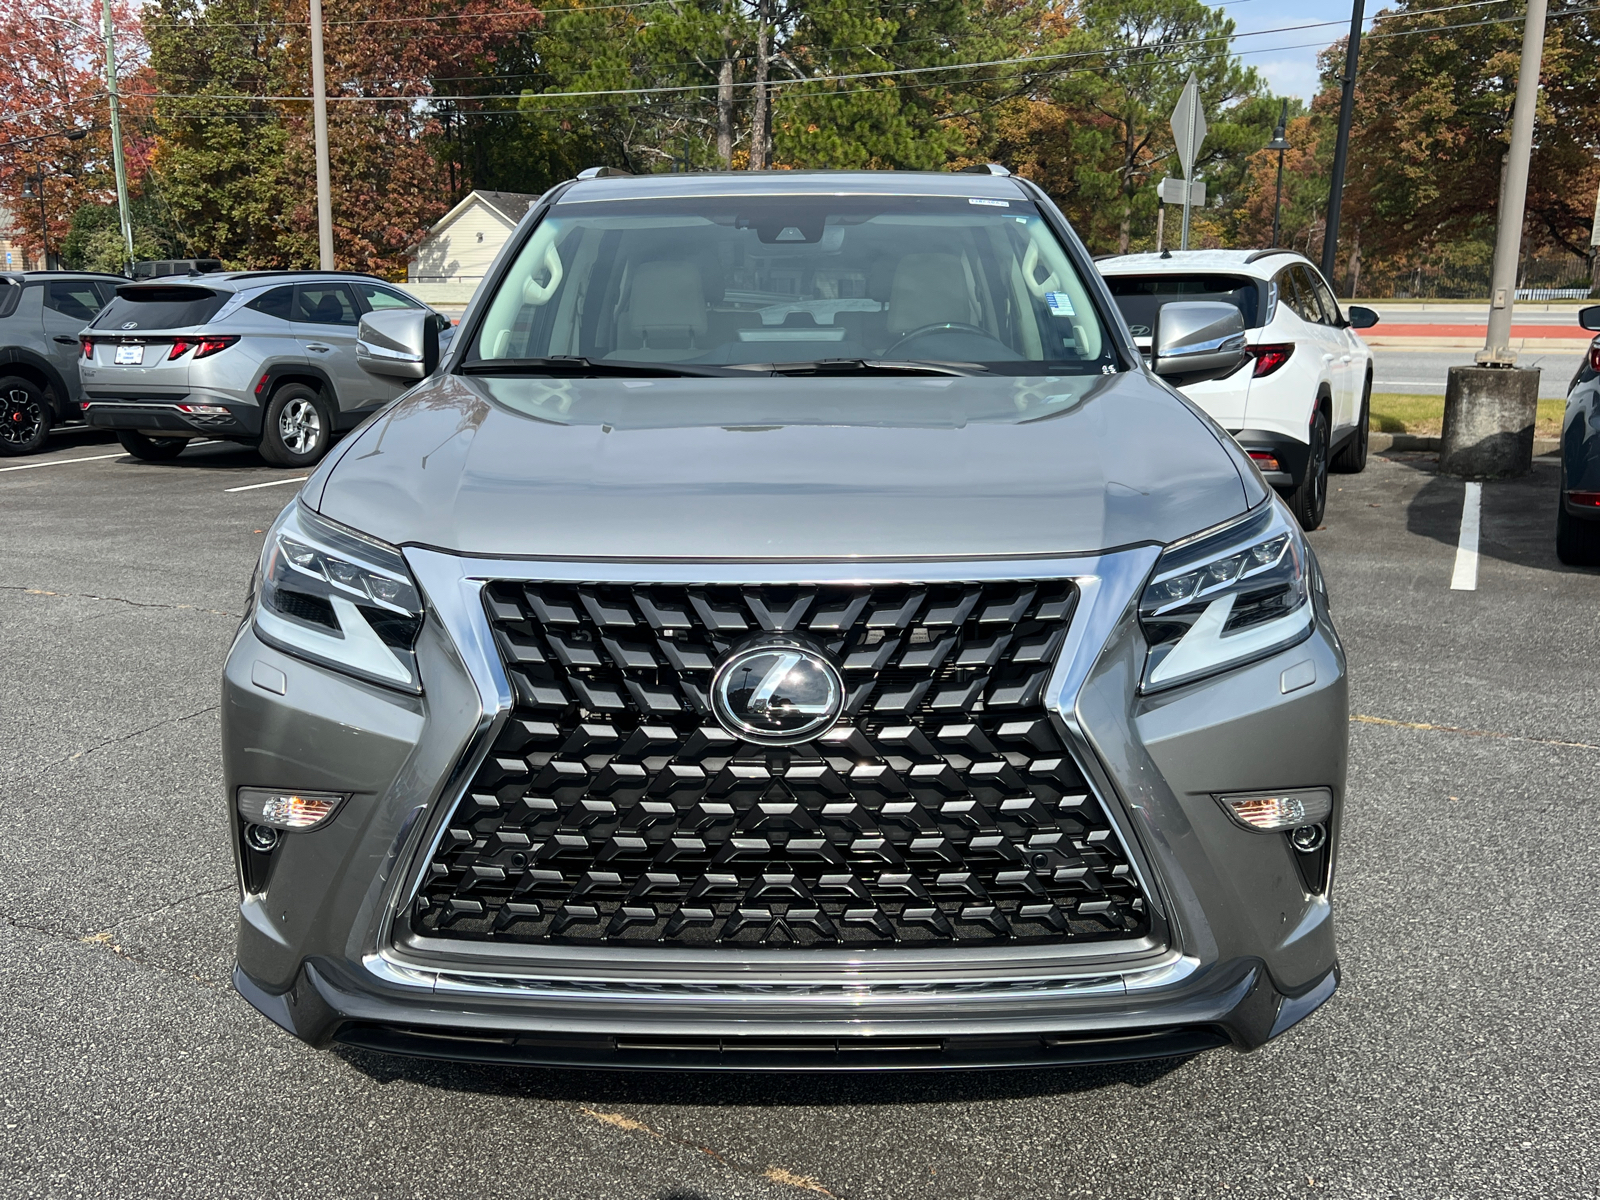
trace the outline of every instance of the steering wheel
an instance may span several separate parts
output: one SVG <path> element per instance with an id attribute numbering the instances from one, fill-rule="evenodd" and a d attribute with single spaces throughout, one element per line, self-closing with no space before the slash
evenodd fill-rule
<path id="1" fill-rule="evenodd" d="M 975 325 L 962 322 L 938 322 L 919 327 L 904 334 L 882 352 L 881 357 L 890 358 L 904 344 L 929 334 L 949 331 L 975 334 L 987 340 L 996 341 L 990 333 Z"/>

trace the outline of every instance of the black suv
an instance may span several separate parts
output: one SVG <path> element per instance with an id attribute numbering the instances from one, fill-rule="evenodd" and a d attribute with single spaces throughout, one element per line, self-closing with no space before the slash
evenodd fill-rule
<path id="1" fill-rule="evenodd" d="M 122 277 L 80 272 L 0 273 L 0 455 L 21 455 L 37 452 L 46 444 L 52 425 L 81 420 L 81 399 L 77 359 L 82 352 L 79 334 L 112 297 Z"/>

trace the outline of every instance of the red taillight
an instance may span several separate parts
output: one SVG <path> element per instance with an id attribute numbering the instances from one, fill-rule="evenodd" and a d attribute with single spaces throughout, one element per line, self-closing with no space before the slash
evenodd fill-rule
<path id="1" fill-rule="evenodd" d="M 183 339 L 176 340 L 168 356 L 169 360 L 177 359 L 193 347 L 195 360 L 206 357 L 228 347 L 240 340 L 236 336 L 204 337 L 192 341 Z"/>
<path id="2" fill-rule="evenodd" d="M 1569 491 L 1565 494 L 1569 502 L 1577 506 L 1600 507 L 1600 492 L 1590 491 Z"/>
<path id="3" fill-rule="evenodd" d="M 88 338 L 82 339 L 83 357 L 87 360 L 93 361 L 93 344 L 92 340 Z"/>
<path id="4" fill-rule="evenodd" d="M 1596 341 L 1591 343 L 1588 353 L 1589 366 L 1593 370 L 1600 372 L 1600 339 L 1596 339 Z"/>
<path id="5" fill-rule="evenodd" d="M 1254 359 L 1253 376 L 1258 378 L 1270 375 L 1281 367 L 1292 356 L 1294 344 L 1264 344 L 1247 347 L 1247 351 Z"/>
<path id="6" fill-rule="evenodd" d="M 1264 451 L 1247 451 L 1249 455 L 1258 467 L 1265 472 L 1277 472 L 1281 470 L 1280 463 L 1272 453 Z"/>

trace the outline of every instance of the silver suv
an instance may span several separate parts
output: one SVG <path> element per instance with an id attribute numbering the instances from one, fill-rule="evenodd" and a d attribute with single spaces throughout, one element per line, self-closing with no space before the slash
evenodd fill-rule
<path id="1" fill-rule="evenodd" d="M 119 286 L 112 300 L 83 334 L 79 370 L 89 424 L 115 430 L 124 447 L 137 458 L 159 461 L 177 456 L 193 438 L 219 438 L 254 445 L 268 461 L 288 467 L 310 466 L 322 458 L 336 433 L 351 429 L 409 385 L 365 372 L 356 362 L 356 330 L 363 315 L 392 309 L 424 313 L 436 336 L 447 337 L 450 321 L 399 290 L 374 278 L 352 274 L 258 271 L 210 274 Z"/>
<path id="2" fill-rule="evenodd" d="M 53 426 L 80 419 L 81 411 L 76 361 L 79 356 L 79 332 L 112 297 L 121 277 L 77 272 L 0 273 L 0 456 L 31 454 L 43 448 Z"/>
<path id="3" fill-rule="evenodd" d="M 240 888 L 236 987 L 263 1014 L 305 1040 L 442 1058 L 656 1069 L 907 1069 L 1098 1062 L 1262 1045 L 1329 999 L 1339 980 L 1330 897 L 1345 784 L 1348 710 L 1345 661 L 1308 538 L 1236 442 L 1170 385 L 1227 375 L 1246 365 L 1246 324 L 1231 303 L 1165 304 L 1148 365 L 1084 248 L 1043 191 L 1012 176 L 895 172 L 598 175 L 555 188 L 528 212 L 486 277 L 439 369 L 421 313 L 374 313 L 361 320 L 361 361 L 375 373 L 422 382 L 331 453 L 267 533 L 247 612 L 226 664 L 220 741 Z"/>

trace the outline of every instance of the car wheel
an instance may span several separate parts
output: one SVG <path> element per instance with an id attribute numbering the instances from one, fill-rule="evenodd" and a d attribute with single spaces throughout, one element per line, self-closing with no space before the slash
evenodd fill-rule
<path id="1" fill-rule="evenodd" d="M 1330 465 L 1332 470 L 1339 473 L 1359 473 L 1363 471 L 1367 462 L 1370 428 L 1370 402 L 1372 379 L 1368 373 L 1360 406 L 1357 432 L 1340 450 L 1333 458 Z"/>
<path id="2" fill-rule="evenodd" d="M 1570 566 L 1591 567 L 1600 566 L 1600 522 L 1584 520 L 1569 513 L 1565 506 L 1565 469 L 1560 473 L 1556 525 L 1556 551 L 1559 561 Z"/>
<path id="3" fill-rule="evenodd" d="M 129 454 L 141 460 L 153 462 L 166 461 L 176 458 L 187 447 L 188 439 L 179 437 L 169 438 L 154 438 L 132 431 L 119 431 L 117 435 L 119 442 Z"/>
<path id="4" fill-rule="evenodd" d="M 15 456 L 38 452 L 48 440 L 51 422 L 49 401 L 36 385 L 20 377 L 0 377 L 0 455 Z"/>
<path id="5" fill-rule="evenodd" d="M 1324 515 L 1327 495 L 1328 453 L 1328 422 L 1324 411 L 1319 407 L 1311 422 L 1309 451 L 1305 473 L 1299 484 L 1287 497 L 1288 505 L 1303 529 L 1310 531 L 1320 527 Z"/>
<path id="6" fill-rule="evenodd" d="M 326 454 L 332 440 L 332 419 L 326 403 L 318 391 L 302 384 L 287 384 L 274 393 L 264 416 L 262 436 L 259 449 L 263 458 L 276 465 L 288 467 L 312 466 Z"/>

